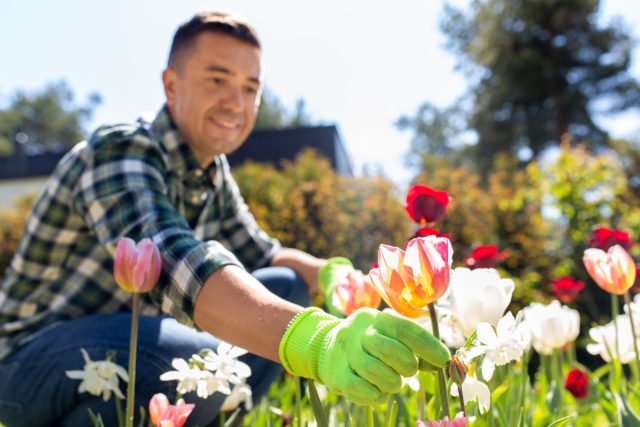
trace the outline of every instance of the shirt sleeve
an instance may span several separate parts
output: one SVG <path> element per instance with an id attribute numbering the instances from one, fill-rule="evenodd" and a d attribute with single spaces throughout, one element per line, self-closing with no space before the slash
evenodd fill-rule
<path id="1" fill-rule="evenodd" d="M 240 193 L 239 187 L 231 175 L 228 162 L 225 156 L 220 156 L 223 185 L 223 202 L 221 232 L 225 239 L 233 249 L 235 253 L 249 271 L 269 265 L 272 259 L 282 248 L 278 240 L 269 236 L 257 223 Z"/>
<path id="2" fill-rule="evenodd" d="M 188 325 L 193 325 L 193 313 L 196 298 L 204 283 L 213 272 L 225 265 L 243 266 L 236 257 L 218 241 L 201 241 L 195 238 L 192 230 L 170 202 L 165 179 L 167 172 L 162 153 L 152 140 L 140 133 L 112 132 L 103 136 L 98 132 L 89 142 L 94 148 L 87 153 L 87 166 L 76 187 L 74 204 L 101 243 L 114 256 L 118 239 L 125 236 L 138 241 L 146 237 L 151 238 L 160 250 L 163 266 L 159 283 L 150 294 L 151 298 L 160 305 L 163 312 Z"/>

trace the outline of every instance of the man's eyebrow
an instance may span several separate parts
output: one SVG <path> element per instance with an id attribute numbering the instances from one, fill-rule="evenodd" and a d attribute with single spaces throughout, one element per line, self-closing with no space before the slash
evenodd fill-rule
<path id="1" fill-rule="evenodd" d="M 211 72 L 217 72 L 233 76 L 237 74 L 226 67 L 213 65 L 211 66 L 206 67 L 206 71 Z M 257 77 L 250 77 L 246 79 L 258 85 L 262 84 L 261 83 L 260 79 Z"/>

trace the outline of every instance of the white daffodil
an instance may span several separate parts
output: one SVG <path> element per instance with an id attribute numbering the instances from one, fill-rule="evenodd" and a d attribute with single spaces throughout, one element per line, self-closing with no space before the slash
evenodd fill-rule
<path id="1" fill-rule="evenodd" d="M 613 321 L 603 326 L 594 327 L 589 330 L 589 335 L 595 342 L 587 345 L 586 348 L 589 353 L 595 355 L 600 355 L 605 362 L 609 363 L 612 358 L 619 361 L 620 363 L 627 364 L 635 359 L 635 352 L 633 344 L 633 337 L 629 317 L 626 315 L 619 315 L 615 320 L 617 324 L 619 336 L 618 341 L 616 338 L 616 328 Z"/>
<path id="2" fill-rule="evenodd" d="M 511 279 L 503 279 L 495 269 L 485 269 L 481 268 L 472 270 L 465 268 L 455 268 L 451 274 L 449 289 L 437 303 L 436 307 L 455 318 L 449 322 L 458 326 L 463 336 L 467 338 L 475 332 L 478 324 L 484 322 L 495 326 L 501 318 L 510 302 L 515 285 Z"/>
<path id="3" fill-rule="evenodd" d="M 103 361 L 92 361 L 85 349 L 81 349 L 85 364 L 83 370 L 73 370 L 65 372 L 68 378 L 82 380 L 78 389 L 78 393 L 87 392 L 96 396 L 102 395 L 104 401 L 109 401 L 112 391 L 119 399 L 124 399 L 124 395 L 119 388 L 119 378 L 128 383 L 128 375 L 126 370 L 121 366 L 113 362 L 107 360 Z"/>
<path id="4" fill-rule="evenodd" d="M 205 398 L 217 391 L 226 394 L 230 393 L 229 385 L 225 378 L 215 375 L 211 372 L 201 369 L 196 365 L 190 366 L 188 362 L 180 358 L 173 358 L 172 365 L 176 370 L 163 373 L 159 379 L 163 381 L 179 381 L 176 389 L 179 393 L 183 394 L 194 391 L 200 398 Z"/>
<path id="5" fill-rule="evenodd" d="M 221 407 L 221 411 L 230 411 L 234 410 L 243 402 L 247 411 L 251 410 L 253 406 L 252 395 L 251 387 L 245 383 L 241 383 L 239 384 L 235 384 L 232 391 L 223 403 Z"/>
<path id="6" fill-rule="evenodd" d="M 636 294 L 633 300 L 630 304 L 633 318 L 636 331 L 640 330 L 640 294 Z M 629 308 L 626 303 L 624 306 L 624 312 L 629 315 Z"/>
<path id="7" fill-rule="evenodd" d="M 193 358 L 202 363 L 205 368 L 213 372 L 218 376 L 223 378 L 230 383 L 235 384 L 242 384 L 251 374 L 251 368 L 243 362 L 237 360 L 238 357 L 247 353 L 247 351 L 239 347 L 232 346 L 231 344 L 221 341 L 216 351 L 210 350 L 202 357 L 194 354 Z"/>
<path id="8" fill-rule="evenodd" d="M 491 404 L 491 396 L 489 387 L 483 382 L 477 379 L 473 374 L 468 373 L 462 385 L 463 394 L 465 401 L 477 401 L 481 415 L 487 412 Z M 451 385 L 450 394 L 457 397 L 459 393 L 456 383 Z"/>
<path id="9" fill-rule="evenodd" d="M 547 305 L 535 302 L 523 309 L 525 318 L 528 322 L 531 333 L 533 346 L 538 353 L 546 355 L 551 354 L 554 349 L 560 348 L 576 339 L 579 334 L 580 320 L 579 313 L 575 310 L 563 305 L 562 306 L 559 301 L 555 300 Z"/>
<path id="10" fill-rule="evenodd" d="M 477 331 L 477 341 L 478 345 L 470 349 L 468 357 L 473 358 L 484 354 L 484 357 L 481 367 L 483 379 L 487 381 L 491 379 L 496 366 L 504 365 L 515 360 L 519 361 L 528 346 L 529 338 L 529 332 L 526 323 L 522 322 L 522 312 L 519 312 L 516 320 L 509 311 L 499 322 L 496 329 L 490 324 L 482 322 L 478 324 Z"/>

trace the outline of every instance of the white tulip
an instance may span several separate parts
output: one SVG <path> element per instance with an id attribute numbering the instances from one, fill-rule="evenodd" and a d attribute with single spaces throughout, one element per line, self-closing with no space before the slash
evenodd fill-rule
<path id="1" fill-rule="evenodd" d="M 587 345 L 586 348 L 589 353 L 595 355 L 600 355 L 605 362 L 609 363 L 612 358 L 617 360 L 621 363 L 626 364 L 635 359 L 635 352 L 633 344 L 633 337 L 629 317 L 626 315 L 619 315 L 616 319 L 619 335 L 619 339 L 616 344 L 616 329 L 613 321 L 603 326 L 594 327 L 589 330 L 589 335 L 595 342 Z"/>
<path id="2" fill-rule="evenodd" d="M 551 354 L 554 349 L 562 347 L 576 339 L 579 334 L 580 322 L 580 317 L 578 311 L 563 305 L 558 301 L 554 299 L 550 304 L 546 305 L 534 302 L 523 309 L 525 318 L 529 324 L 533 346 L 538 353 L 546 355 Z"/>
<path id="3" fill-rule="evenodd" d="M 444 310 L 446 314 L 450 314 L 462 333 L 467 338 L 475 332 L 478 324 L 484 322 L 496 326 L 511 301 L 514 285 L 512 279 L 503 279 L 495 269 L 479 269 L 457 268 L 452 271 L 449 287 L 446 294 L 438 301 L 437 308 Z"/>

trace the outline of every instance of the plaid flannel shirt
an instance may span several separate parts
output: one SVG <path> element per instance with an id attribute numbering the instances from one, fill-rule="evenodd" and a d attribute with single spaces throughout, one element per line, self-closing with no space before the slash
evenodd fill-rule
<path id="1" fill-rule="evenodd" d="M 184 324 L 192 325 L 195 300 L 203 284 L 215 270 L 225 265 L 239 265 L 250 270 L 268 265 L 281 246 L 259 228 L 241 196 L 224 155 L 219 155 L 208 169 L 202 169 L 164 107 L 152 123 L 141 121 L 136 125 L 120 125 L 100 127 L 89 138 L 72 149 L 58 164 L 29 216 L 17 251 L 0 287 L 0 359 L 59 322 L 85 315 L 131 310 L 131 295 L 118 287 L 113 278 L 113 264 L 117 240 L 125 235 L 137 241 L 148 236 L 159 247 L 163 264 L 162 273 L 158 286 L 142 298 L 141 313 L 148 315 L 168 314 Z"/>

